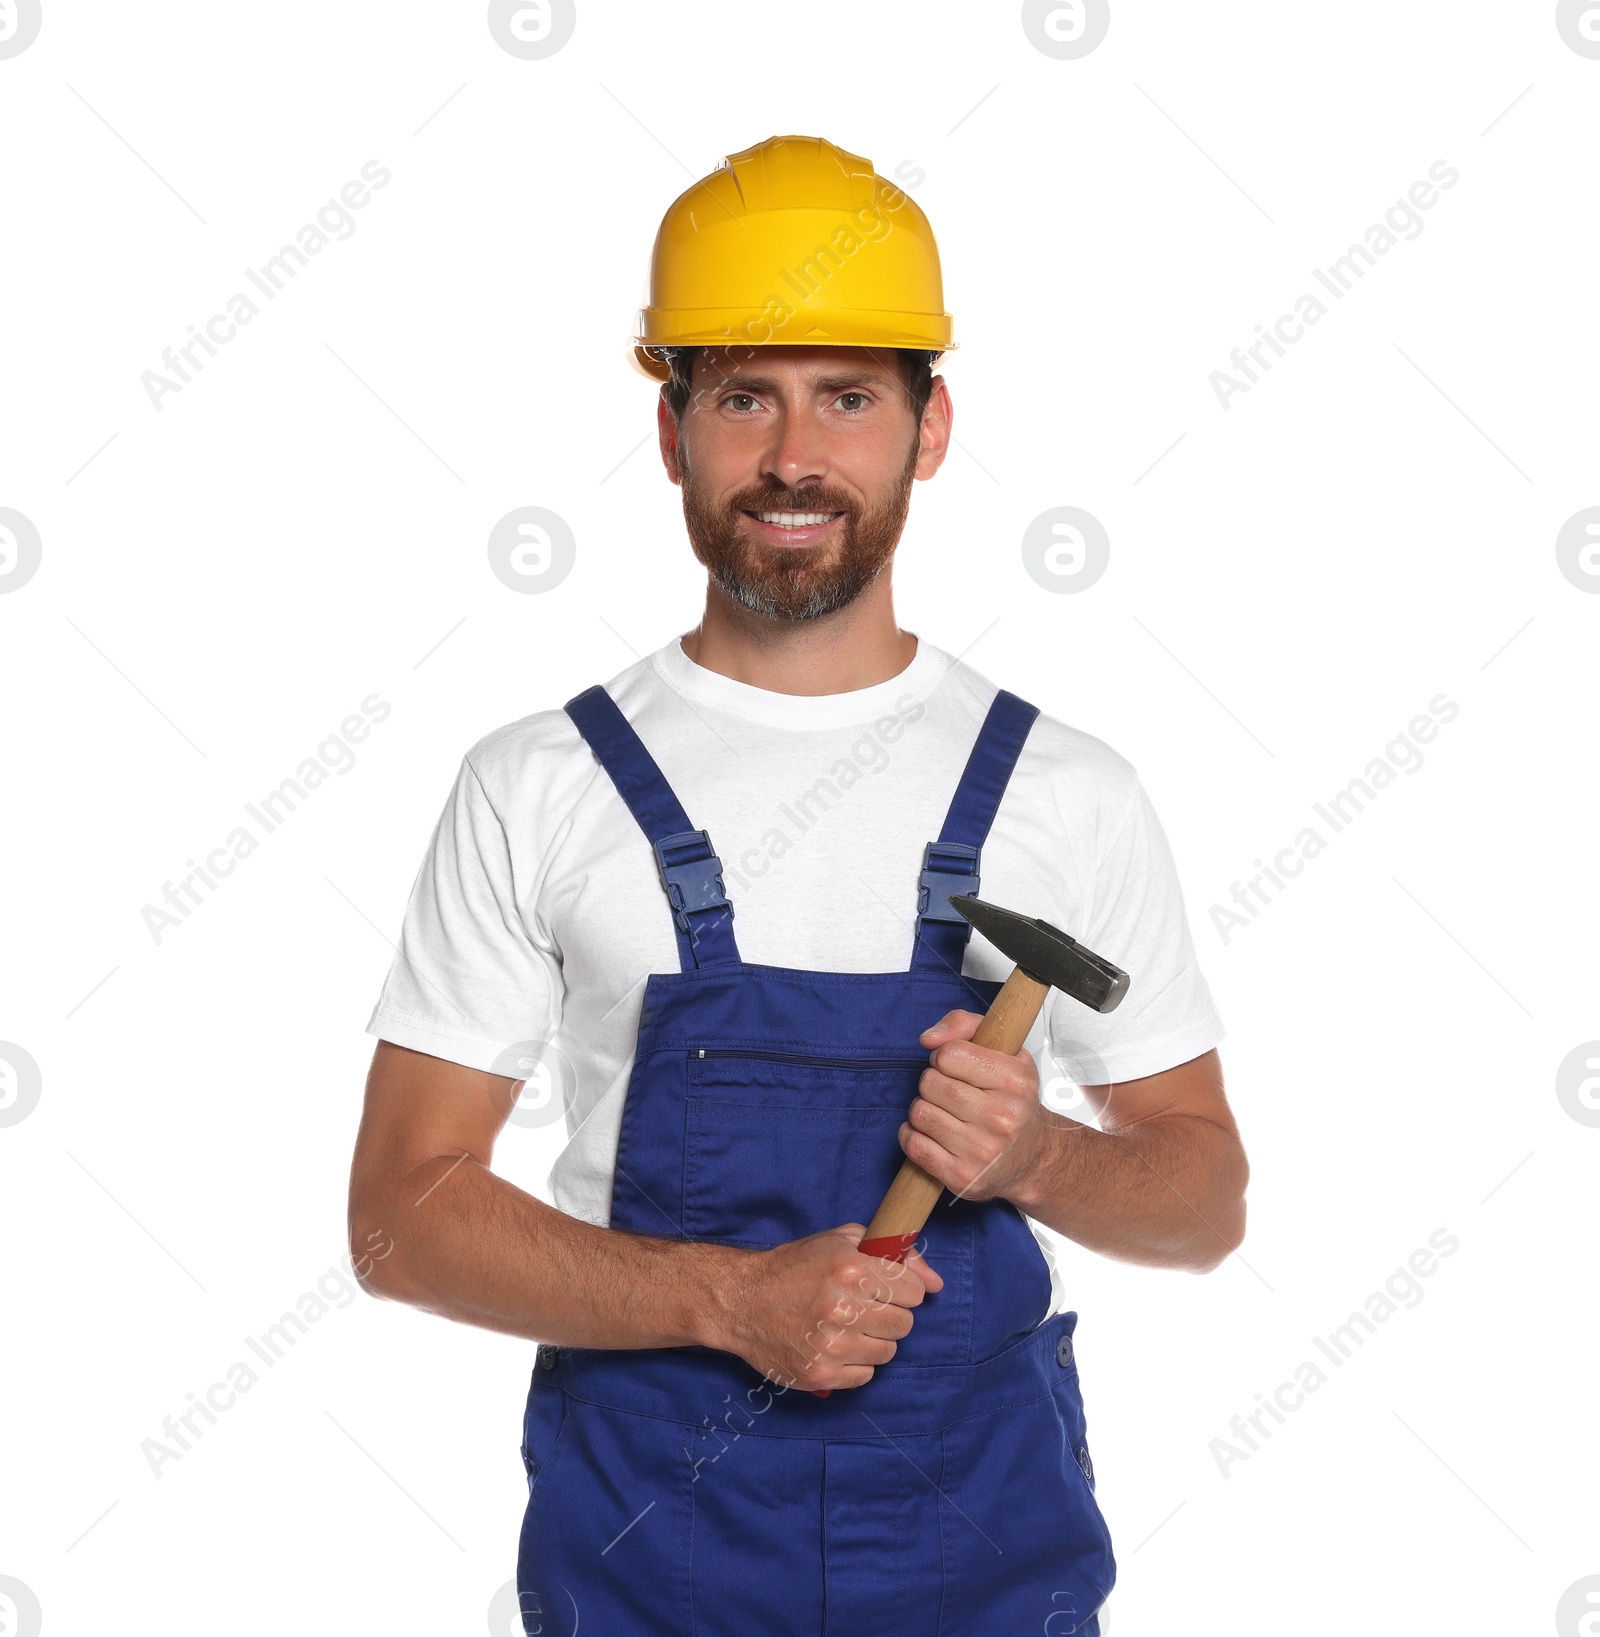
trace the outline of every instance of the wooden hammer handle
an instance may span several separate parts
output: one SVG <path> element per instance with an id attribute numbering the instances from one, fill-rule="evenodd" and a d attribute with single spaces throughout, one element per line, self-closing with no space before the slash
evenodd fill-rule
<path id="1" fill-rule="evenodd" d="M 904 1262 L 943 1191 L 943 1185 L 914 1162 L 906 1158 L 882 1200 L 858 1249 L 894 1262 Z M 973 1043 L 1012 1055 L 1020 1050 L 1049 992 L 1049 986 L 1035 981 L 1018 966 L 1006 980 L 973 1036 Z M 815 1397 L 830 1397 L 832 1389 L 815 1390 Z"/>
<path id="2" fill-rule="evenodd" d="M 943 1190 L 943 1185 L 908 1158 L 888 1189 L 869 1226 L 861 1250 L 901 1262 L 926 1223 Z M 973 1044 L 1012 1055 L 1020 1050 L 1049 993 L 1049 986 L 1035 981 L 1018 966 L 1008 978 L 985 1015 L 973 1038 Z M 873 1241 L 887 1241 L 882 1249 Z"/>

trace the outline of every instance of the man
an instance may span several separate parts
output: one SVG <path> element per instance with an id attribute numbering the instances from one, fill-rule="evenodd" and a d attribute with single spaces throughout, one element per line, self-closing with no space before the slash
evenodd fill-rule
<path id="1" fill-rule="evenodd" d="M 1109 1257 L 1204 1272 L 1240 1244 L 1246 1167 L 1214 1051 L 1223 1031 L 1196 962 L 1165 837 L 1131 766 L 1107 745 L 1044 714 L 895 623 L 890 573 L 914 482 L 935 476 L 951 439 L 951 396 L 929 366 L 951 342 L 933 238 L 921 210 L 859 159 L 815 138 L 784 137 L 734 155 L 669 210 L 658 237 L 636 360 L 659 381 L 659 449 L 709 585 L 702 622 L 606 683 L 489 734 L 469 750 L 412 893 L 401 945 L 368 1031 L 378 1036 L 351 1182 L 352 1243 L 381 1228 L 395 1248 L 370 1266 L 368 1288 L 454 1319 L 540 1340 L 521 1446 L 530 1485 L 517 1576 L 527 1632 L 751 1634 L 1095 1632 L 1115 1564 L 1095 1498 L 1072 1335 L 1034 1220 Z M 1128 999 L 1104 1017 L 1053 991 L 1034 1033 L 1082 1077 L 1099 1129 L 1044 1108 L 1035 1059 L 970 1043 L 1010 966 L 947 903 L 981 894 L 1058 926 L 1132 974 Z M 532 1058 L 554 1068 L 570 1131 L 545 1205 L 492 1174 L 491 1150 Z M 907 1156 L 950 1190 L 904 1264 L 860 1252 L 864 1219 Z"/>

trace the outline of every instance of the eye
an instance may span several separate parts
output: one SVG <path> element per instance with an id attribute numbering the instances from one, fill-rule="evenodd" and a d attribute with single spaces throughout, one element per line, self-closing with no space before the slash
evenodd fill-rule
<path id="1" fill-rule="evenodd" d="M 836 402 L 845 406 L 847 400 L 856 400 L 860 408 L 847 408 L 847 413 L 859 413 L 861 408 L 865 407 L 869 401 L 864 393 L 852 391 L 840 395 Z"/>
<path id="2" fill-rule="evenodd" d="M 723 401 L 723 407 L 734 407 L 737 414 L 746 412 L 738 407 L 741 403 L 753 406 L 756 402 L 752 394 L 742 392 L 729 394 Z"/>

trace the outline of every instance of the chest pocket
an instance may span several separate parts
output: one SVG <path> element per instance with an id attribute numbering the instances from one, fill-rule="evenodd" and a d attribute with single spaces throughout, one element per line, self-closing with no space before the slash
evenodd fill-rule
<path id="1" fill-rule="evenodd" d="M 683 1161 L 683 1227 L 686 1237 L 764 1249 L 852 1221 L 866 1224 L 903 1160 L 897 1133 L 916 1094 L 928 1054 L 891 1058 L 832 1057 L 758 1049 L 705 1047 L 689 1049 Z M 923 1253 L 945 1281 L 944 1290 L 926 1297 L 895 1357 L 908 1363 L 961 1363 L 970 1358 L 976 1208 L 945 1197 L 924 1232 Z"/>

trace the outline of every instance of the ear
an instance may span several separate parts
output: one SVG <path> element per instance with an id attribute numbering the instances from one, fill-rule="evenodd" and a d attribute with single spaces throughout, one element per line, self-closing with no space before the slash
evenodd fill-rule
<path id="1" fill-rule="evenodd" d="M 657 412 L 659 449 L 668 478 L 675 486 L 682 483 L 682 468 L 679 455 L 680 426 L 669 405 L 666 385 L 661 390 L 658 400 Z"/>
<path id="2" fill-rule="evenodd" d="M 919 431 L 919 450 L 913 477 L 921 481 L 930 478 L 942 467 L 951 440 L 953 423 L 953 407 L 944 377 L 935 375 Z"/>

